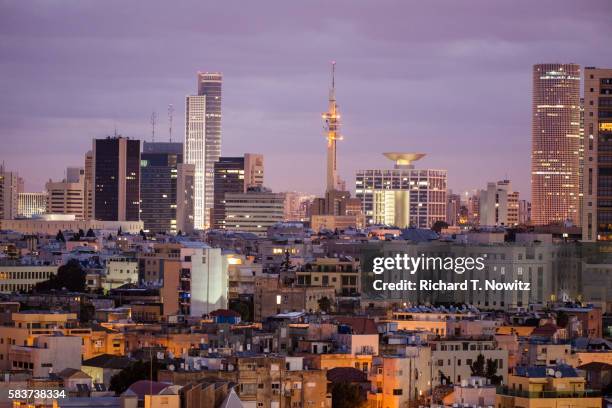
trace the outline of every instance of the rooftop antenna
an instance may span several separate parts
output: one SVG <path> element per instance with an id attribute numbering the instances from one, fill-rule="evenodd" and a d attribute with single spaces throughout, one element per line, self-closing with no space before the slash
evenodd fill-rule
<path id="1" fill-rule="evenodd" d="M 172 104 L 169 104 L 168 107 L 168 111 L 169 131 L 169 139 L 171 143 L 172 141 L 172 134 L 173 118 L 174 108 Z"/>
<path id="2" fill-rule="evenodd" d="M 155 127 L 157 120 L 157 114 L 154 110 L 151 116 L 150 122 L 152 126 L 152 141 L 154 144 L 155 140 Z"/>

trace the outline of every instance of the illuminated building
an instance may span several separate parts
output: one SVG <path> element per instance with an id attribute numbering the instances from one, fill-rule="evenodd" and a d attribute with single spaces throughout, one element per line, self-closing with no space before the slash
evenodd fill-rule
<path id="1" fill-rule="evenodd" d="M 189 166 L 193 168 L 193 165 L 183 165 L 183 143 L 152 143 L 144 142 L 141 158 L 141 218 L 147 231 L 166 233 L 187 232 L 194 228 L 185 227 L 185 223 L 180 220 L 178 216 L 181 212 L 178 207 L 185 206 L 185 200 L 179 200 L 179 190 L 193 190 L 193 184 L 182 185 L 179 181 L 184 180 L 179 173 Z M 189 199 L 186 203 L 189 207 Z"/>
<path id="2" fill-rule="evenodd" d="M 583 186 L 583 240 L 590 241 L 612 239 L 612 69 L 602 69 L 587 67 L 584 73 L 584 123 L 585 141 L 584 145 L 585 155 L 584 181 Z"/>
<path id="3" fill-rule="evenodd" d="M 27 193 L 19 193 L 18 198 L 18 216 L 21 217 L 30 218 L 34 215 L 44 214 L 46 212 L 47 192 L 29 192 Z"/>
<path id="4" fill-rule="evenodd" d="M 533 67 L 532 132 L 532 164 L 531 168 L 532 200 L 532 224 L 539 225 L 570 221 L 576 224 L 580 224 L 579 209 L 580 121 L 580 66 L 575 64 L 538 64 Z"/>
<path id="5" fill-rule="evenodd" d="M 244 193 L 250 188 L 263 186 L 264 170 L 263 159 L 263 155 L 247 153 L 242 157 L 220 157 L 218 161 L 214 163 L 214 198 L 211 224 L 212 228 L 224 228 L 225 224 L 225 193 Z"/>
<path id="6" fill-rule="evenodd" d="M 372 224 L 381 224 L 397 226 L 401 228 L 410 227 L 426 228 L 431 227 L 437 220 L 446 220 L 447 170 L 416 169 L 412 163 L 426 155 L 419 153 L 385 153 L 384 156 L 396 163 L 393 169 L 358 170 L 356 177 L 356 195 L 361 201 L 367 225 Z"/>
<path id="7" fill-rule="evenodd" d="M 6 171 L 3 165 L 0 165 L 0 220 L 10 220 L 16 218 L 18 211 L 19 193 L 23 192 L 24 186 L 23 179 L 15 172 Z"/>
<path id="8" fill-rule="evenodd" d="M 513 226 L 518 224 L 519 218 L 519 207 L 518 200 L 519 196 L 518 192 L 511 191 L 510 180 L 503 180 L 496 183 L 488 183 L 486 190 L 481 190 L 479 195 L 480 215 L 479 226 Z"/>
<path id="9" fill-rule="evenodd" d="M 274 193 L 264 188 L 250 188 L 247 192 L 233 193 L 225 193 L 225 229 L 233 231 L 239 231 L 250 232 L 262 237 L 266 236 L 268 227 L 276 223 L 284 221 L 284 212 L 285 198 L 283 193 Z"/>
<path id="10" fill-rule="evenodd" d="M 94 139 L 93 144 L 94 170 L 93 212 L 95 220 L 108 221 L 140 221 L 140 141 L 117 136 L 103 139 Z"/>
<path id="11" fill-rule="evenodd" d="M 214 163 L 219 160 L 221 149 L 221 113 L 222 91 L 222 73 L 197 72 L 197 82 L 198 94 L 186 97 L 185 142 L 185 162 L 195 166 L 195 184 L 194 225 L 196 229 L 207 229 L 210 225 L 210 214 L 213 207 L 214 185 Z"/>

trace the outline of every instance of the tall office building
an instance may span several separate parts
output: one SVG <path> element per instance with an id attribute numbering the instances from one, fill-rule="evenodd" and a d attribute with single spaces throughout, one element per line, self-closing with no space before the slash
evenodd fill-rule
<path id="1" fill-rule="evenodd" d="M 211 223 L 212 228 L 224 228 L 225 222 L 225 194 L 245 192 L 250 188 L 263 186 L 264 174 L 263 155 L 248 153 L 241 157 L 220 157 L 218 161 L 214 163 L 214 196 Z"/>
<path id="2" fill-rule="evenodd" d="M 197 72 L 197 95 L 187 96 L 186 101 L 185 140 L 185 162 L 195 166 L 195 210 L 194 217 L 196 229 L 205 229 L 209 227 L 213 205 L 214 189 L 214 163 L 219 160 L 221 149 L 221 114 L 222 92 L 222 73 Z"/>
<path id="3" fill-rule="evenodd" d="M 93 144 L 94 174 L 93 209 L 94 219 L 104 221 L 140 221 L 140 141 L 119 136 L 102 139 L 94 139 Z"/>
<path id="4" fill-rule="evenodd" d="M 612 69 L 604 69 L 588 67 L 584 71 L 584 121 L 585 143 L 585 161 L 583 191 L 583 240 L 589 241 L 602 240 L 612 240 Z"/>
<path id="5" fill-rule="evenodd" d="M 85 205 L 85 219 L 89 220 L 93 219 L 93 201 L 94 179 L 94 164 L 93 151 L 88 151 L 85 156 L 84 179 Z"/>
<path id="6" fill-rule="evenodd" d="M 446 219 L 447 170 L 416 169 L 412 163 L 426 155 L 419 153 L 384 153 L 385 157 L 395 162 L 394 169 L 384 169 L 362 170 L 358 171 L 356 177 L 356 195 L 361 201 L 365 217 L 366 225 L 377 224 L 393 225 L 402 228 L 408 227 L 429 228 L 437 221 Z"/>
<path id="7" fill-rule="evenodd" d="M 47 194 L 46 192 L 25 192 L 19 193 L 18 200 L 18 217 L 31 218 L 32 216 L 44 214 L 46 212 Z"/>
<path id="8" fill-rule="evenodd" d="M 61 181 L 54 182 L 50 180 L 46 183 L 45 188 L 47 192 L 47 213 L 54 214 L 59 214 L 74 215 L 76 220 L 81 220 L 85 219 L 85 202 L 84 179 L 84 171 L 80 173 L 74 168 L 69 168 L 67 172 L 67 177 Z"/>
<path id="9" fill-rule="evenodd" d="M 532 174 L 531 178 L 532 192 L 532 221 L 535 226 L 570 221 L 576 224 L 580 224 L 579 210 L 580 196 L 579 170 L 580 162 L 580 66 L 576 64 L 539 64 L 533 66 L 532 133 Z"/>
<path id="10" fill-rule="evenodd" d="M 0 165 L 0 220 L 4 219 L 8 220 L 13 219 L 18 216 L 19 195 L 24 189 L 24 181 L 16 172 L 12 172 L 5 170 L 4 165 Z"/>
<path id="11" fill-rule="evenodd" d="M 184 171 L 183 160 L 183 143 L 169 143 L 165 142 L 155 143 L 144 142 L 141 157 L 141 186 L 140 190 L 141 204 L 141 220 L 143 221 L 145 230 L 157 233 L 168 233 L 187 232 L 192 229 L 188 225 L 185 229 L 184 220 L 179 220 L 178 215 L 185 211 L 179 210 L 179 206 L 191 206 L 188 200 L 179 200 L 179 190 L 190 190 L 194 187 L 179 184 L 184 178 L 179 176 L 179 171 Z"/>

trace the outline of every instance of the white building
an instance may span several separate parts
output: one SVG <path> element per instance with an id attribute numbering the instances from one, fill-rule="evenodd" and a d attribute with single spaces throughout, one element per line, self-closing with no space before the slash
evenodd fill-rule
<path id="1" fill-rule="evenodd" d="M 228 289 L 229 283 L 228 262 L 225 256 L 222 255 L 220 248 L 212 248 L 203 243 L 197 242 L 185 242 L 181 248 L 181 253 L 182 267 L 183 271 L 187 271 L 190 278 L 189 299 L 191 316 L 201 316 L 218 309 L 226 309 L 228 306 Z"/>
<path id="2" fill-rule="evenodd" d="M 8 357 L 10 366 L 14 370 L 25 370 L 31 372 L 33 377 L 47 377 L 52 373 L 58 373 L 67 368 L 80 369 L 82 356 L 80 352 L 82 348 L 82 338 L 78 336 L 48 335 L 43 335 L 35 338 L 32 346 L 15 345 L 11 346 Z"/>
<path id="3" fill-rule="evenodd" d="M 195 184 L 194 225 L 196 229 L 207 229 L 210 225 L 210 214 L 213 206 L 214 186 L 214 163 L 219 160 L 221 148 L 221 101 L 222 73 L 198 72 L 197 78 L 198 88 L 198 94 L 186 97 L 184 159 L 186 163 L 195 165 Z"/>
<path id="4" fill-rule="evenodd" d="M 138 263 L 135 259 L 116 257 L 108 260 L 106 264 L 106 275 L 102 281 L 102 287 L 107 291 L 121 286 L 128 283 L 138 283 L 139 268 Z"/>
<path id="5" fill-rule="evenodd" d="M 496 182 L 488 182 L 486 190 L 479 191 L 479 201 L 480 205 L 479 222 L 479 226 L 513 226 L 519 224 L 519 197 L 518 193 L 511 190 L 511 185 L 509 180 L 504 180 Z"/>
<path id="6" fill-rule="evenodd" d="M 0 220 L 5 219 L 9 220 L 15 218 L 18 213 L 18 201 L 19 193 L 24 191 L 24 180 L 15 172 L 6 171 L 2 165 L 0 165 Z"/>
<path id="7" fill-rule="evenodd" d="M 38 215 L 46 213 L 47 197 L 46 192 L 23 192 L 18 194 L 18 216 L 21 217 L 30 218 L 34 215 Z"/>

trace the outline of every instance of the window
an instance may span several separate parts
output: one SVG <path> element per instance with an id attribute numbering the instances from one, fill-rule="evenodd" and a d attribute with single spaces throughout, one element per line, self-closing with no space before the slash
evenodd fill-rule
<path id="1" fill-rule="evenodd" d="M 402 394 L 402 389 L 393 389 L 393 395 L 397 396 L 401 396 L 403 393 Z"/>

